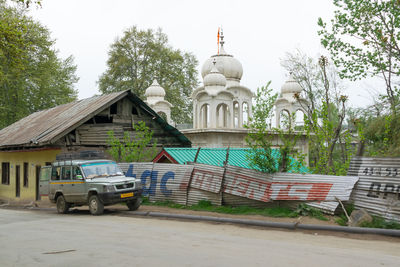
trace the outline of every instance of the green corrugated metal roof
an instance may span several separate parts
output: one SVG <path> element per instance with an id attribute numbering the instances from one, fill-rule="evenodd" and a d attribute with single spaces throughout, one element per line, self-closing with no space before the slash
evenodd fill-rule
<path id="1" fill-rule="evenodd" d="M 224 162 L 226 159 L 227 148 L 201 148 L 197 159 L 197 163 L 200 163 L 217 166 L 223 166 Z M 229 154 L 228 165 L 241 167 L 250 169 L 254 169 L 250 165 L 250 163 L 246 156 L 251 150 L 248 148 L 229 148 Z M 198 148 L 164 148 L 164 150 L 176 160 L 180 164 L 185 164 L 188 162 L 193 162 L 195 158 Z M 275 159 L 279 156 L 279 150 L 273 148 L 272 153 Z M 302 166 L 298 172 L 309 173 L 308 167 Z"/>

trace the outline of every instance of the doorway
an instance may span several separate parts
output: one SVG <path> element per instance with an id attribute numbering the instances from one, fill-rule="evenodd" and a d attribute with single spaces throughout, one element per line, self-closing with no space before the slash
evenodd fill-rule
<path id="1" fill-rule="evenodd" d="M 16 165 L 16 197 L 20 197 L 20 165 Z"/>
<path id="2" fill-rule="evenodd" d="M 36 190 L 36 199 L 37 201 L 40 200 L 39 186 L 40 176 L 41 165 L 37 165 L 35 171 L 35 182 L 36 188 L 35 186 Z"/>

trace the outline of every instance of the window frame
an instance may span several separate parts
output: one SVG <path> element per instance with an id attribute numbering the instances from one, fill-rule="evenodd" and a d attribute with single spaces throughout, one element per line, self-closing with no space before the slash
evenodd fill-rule
<path id="1" fill-rule="evenodd" d="M 24 170 L 23 177 L 23 186 L 25 187 L 29 187 L 29 164 L 28 162 L 24 162 L 23 165 L 23 172 Z"/>
<path id="2" fill-rule="evenodd" d="M 10 162 L 2 162 L 1 170 L 2 176 L 1 180 L 1 184 L 6 185 L 10 185 Z"/>

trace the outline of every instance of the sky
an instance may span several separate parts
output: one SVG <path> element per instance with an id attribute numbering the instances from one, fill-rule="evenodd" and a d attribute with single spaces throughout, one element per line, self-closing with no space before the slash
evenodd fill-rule
<path id="1" fill-rule="evenodd" d="M 287 0 L 273 1 L 239 0 L 201 1 L 167 0 L 83 0 L 42 0 L 42 8 L 32 7 L 29 14 L 50 30 L 52 38 L 56 39 L 55 47 L 63 59 L 72 55 L 77 66 L 77 75 L 80 79 L 76 86 L 79 99 L 90 97 L 99 93 L 97 82 L 100 76 L 106 69 L 106 63 L 110 46 L 117 37 L 122 37 L 124 30 L 134 25 L 141 29 L 156 29 L 161 27 L 164 33 L 168 35 L 170 44 L 173 48 L 193 53 L 199 61 L 198 73 L 206 59 L 217 53 L 217 29 L 222 26 L 225 38 L 225 50 L 241 62 L 243 69 L 241 84 L 255 92 L 257 88 L 266 85 L 269 80 L 275 92 L 279 92 L 288 75 L 280 64 L 286 53 L 299 49 L 311 56 L 330 55 L 320 44 L 317 21 L 318 17 L 322 17 L 325 21 L 329 21 L 333 16 L 334 7 L 331 0 Z M 351 106 L 363 106 L 372 101 L 370 96 L 371 86 L 368 82 L 361 82 L 356 85 L 348 84 L 349 89 L 345 93 L 349 95 Z"/>

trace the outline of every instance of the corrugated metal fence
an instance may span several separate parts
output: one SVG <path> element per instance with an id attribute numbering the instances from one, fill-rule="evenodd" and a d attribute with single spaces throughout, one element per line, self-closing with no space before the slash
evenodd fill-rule
<path id="1" fill-rule="evenodd" d="M 357 209 L 363 208 L 375 215 L 400 222 L 400 158 L 378 158 L 356 157 L 352 159 L 348 173 L 350 175 L 359 176 L 359 180 L 351 196 L 351 199 Z"/>
<path id="2" fill-rule="evenodd" d="M 352 190 L 359 177 L 352 176 L 333 176 L 305 174 L 277 173 L 273 175 L 266 174 L 258 171 L 232 166 L 221 167 L 196 163 L 185 165 L 158 163 L 119 163 L 121 169 L 129 176 L 140 178 L 144 188 L 144 195 L 149 197 L 149 201 L 170 200 L 180 204 L 191 205 L 196 204 L 201 200 L 209 200 L 215 205 L 226 204 L 236 206 L 242 205 L 257 206 L 265 206 L 265 203 L 275 201 L 289 201 L 294 202 L 305 201 L 330 213 L 334 212 L 338 205 L 336 198 L 348 202 Z"/>

